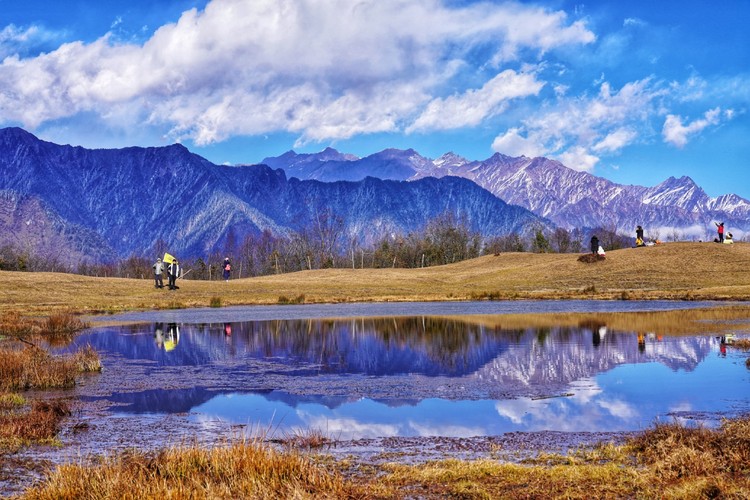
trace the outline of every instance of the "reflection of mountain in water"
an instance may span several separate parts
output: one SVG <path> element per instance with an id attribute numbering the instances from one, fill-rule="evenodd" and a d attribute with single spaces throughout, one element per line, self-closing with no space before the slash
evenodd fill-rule
<path id="1" fill-rule="evenodd" d="M 440 377 L 471 377 L 491 393 L 510 391 L 523 387 L 540 394 L 563 390 L 572 382 L 590 378 L 624 364 L 657 362 L 676 370 L 693 370 L 715 347 L 712 337 L 657 337 L 633 333 L 606 331 L 602 324 L 573 327 L 511 329 L 491 328 L 440 318 L 416 317 L 337 320 L 301 320 L 189 325 L 161 324 L 99 329 L 77 337 L 76 344 L 90 344 L 107 357 L 118 356 L 140 363 L 156 371 L 164 367 L 199 366 L 215 375 L 232 378 L 239 373 L 251 377 L 268 374 L 281 377 L 262 394 L 266 400 L 282 402 L 292 407 L 307 402 L 334 408 L 359 396 L 333 396 L 318 392 L 301 394 L 279 390 L 294 378 L 307 377 L 333 381 L 336 375 L 393 376 L 395 384 L 408 383 L 409 378 L 395 379 L 398 375 L 413 374 Z M 186 412 L 224 392 L 242 392 L 241 385 L 223 388 L 214 384 L 210 388 L 160 389 L 114 395 L 106 398 L 120 405 L 120 410 L 127 412 Z M 408 405 L 416 402 L 388 400 L 388 406 Z"/>
<path id="2" fill-rule="evenodd" d="M 187 389 L 151 389 L 138 392 L 117 393 L 107 396 L 85 396 L 80 399 L 86 401 L 105 400 L 111 402 L 115 412 L 140 414 L 149 413 L 188 413 L 201 405 L 222 394 L 220 390 L 210 390 L 204 387 L 194 387 Z M 256 390 L 249 393 L 242 393 L 242 395 L 251 394 L 261 396 L 267 401 L 282 403 L 292 408 L 296 408 L 302 405 L 319 405 L 331 409 L 337 408 L 344 404 L 356 401 L 360 397 L 348 397 L 308 394 L 295 394 L 281 390 L 274 390 L 260 391 Z M 408 405 L 416 405 L 419 400 L 388 400 L 380 403 L 393 407 Z"/>
<path id="3" fill-rule="evenodd" d="M 88 343 L 98 350 L 117 354 L 129 359 L 153 363 L 157 366 L 240 365 L 245 367 L 250 359 L 271 361 L 276 368 L 266 367 L 266 374 L 283 366 L 292 367 L 292 375 L 307 376 L 322 374 L 361 374 L 375 376 L 406 374 L 459 377 L 475 374 L 482 380 L 526 385 L 567 382 L 592 376 L 624 363 L 660 362 L 674 369 L 692 370 L 711 350 L 711 339 L 690 337 L 640 338 L 634 333 L 610 332 L 600 336 L 598 326 L 535 328 L 512 330 L 495 329 L 442 318 L 415 317 L 411 318 L 377 318 L 342 320 L 299 320 L 190 325 L 158 324 L 147 326 L 139 325 L 94 331 L 77 339 L 78 344 Z"/>
<path id="4" fill-rule="evenodd" d="M 711 337 L 669 337 L 659 338 L 631 333 L 608 332 L 602 338 L 597 329 L 561 327 L 526 330 L 518 339 L 520 348 L 512 349 L 497 357 L 478 371 L 477 376 L 484 380 L 505 384 L 545 385 L 552 383 L 567 383 L 595 376 L 619 365 L 654 362 L 659 362 L 674 370 L 692 371 L 712 350 L 712 341 Z"/>
<path id="5" fill-rule="evenodd" d="M 114 406 L 113 410 L 126 413 L 184 413 L 216 396 L 219 392 L 200 387 L 196 387 L 188 389 L 171 390 L 167 389 L 151 389 L 138 392 L 118 393 L 103 397 L 82 397 L 81 400 L 107 400 L 112 402 Z"/>
<path id="6" fill-rule="evenodd" d="M 234 362 L 249 358 L 274 360 L 295 367 L 295 374 L 300 376 L 324 373 L 355 373 L 378 376 L 412 373 L 434 376 L 463 376 L 474 372 L 505 349 L 510 340 L 505 335 L 485 332 L 483 328 L 455 321 L 431 318 L 397 318 L 391 319 L 319 320 L 297 320 L 232 323 L 228 329 L 222 324 L 179 325 L 179 343 L 167 352 L 164 340 L 172 326 L 158 323 L 147 330 L 141 325 L 124 327 L 119 330 L 119 335 L 112 331 L 100 331 L 79 337 L 77 344 L 89 343 L 98 350 L 115 352 L 128 359 L 152 360 L 161 366 L 207 365 Z"/>

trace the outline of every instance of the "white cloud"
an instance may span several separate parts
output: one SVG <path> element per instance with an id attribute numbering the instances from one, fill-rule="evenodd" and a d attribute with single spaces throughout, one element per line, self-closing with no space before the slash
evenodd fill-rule
<path id="1" fill-rule="evenodd" d="M 493 150 L 512 155 L 527 149 L 535 155 L 554 156 L 571 168 L 583 171 L 591 171 L 600 160 L 599 155 L 616 153 L 639 139 L 640 132 L 651 117 L 658 113 L 657 100 L 665 94 L 664 90 L 648 78 L 624 84 L 619 90 L 614 90 L 608 82 L 601 83 L 598 94 L 592 97 L 560 96 L 555 104 L 543 108 L 523 121 L 523 126 L 510 129 L 497 137 L 493 143 Z"/>
<path id="2" fill-rule="evenodd" d="M 633 129 L 620 128 L 610 133 L 591 148 L 595 152 L 613 153 L 618 151 L 632 142 L 637 137 L 637 133 Z"/>
<path id="3" fill-rule="evenodd" d="M 511 156 L 520 156 L 524 155 L 532 158 L 545 155 L 547 151 L 543 144 L 538 143 L 533 139 L 522 136 L 518 128 L 511 128 L 502 135 L 495 138 L 492 145 L 492 150 Z"/>
<path id="4" fill-rule="evenodd" d="M 591 172 L 599 161 L 599 157 L 593 155 L 588 152 L 587 149 L 581 146 L 573 146 L 565 151 L 565 152 L 558 155 L 558 159 L 565 165 L 573 170 Z"/>
<path id="5" fill-rule="evenodd" d="M 438 0 L 321 1 L 244 0 L 212 0 L 203 11 L 185 11 L 177 22 L 160 27 L 144 45 L 118 43 L 108 34 L 93 43 L 71 42 L 38 57 L 9 56 L 0 65 L 0 123 L 17 122 L 33 129 L 51 121 L 86 114 L 110 126 L 133 127 L 147 123 L 167 130 L 173 139 L 191 138 L 202 145 L 234 135 L 284 131 L 299 133 L 302 141 L 344 138 L 357 134 L 401 129 L 416 116 L 425 116 L 416 126 L 427 129 L 442 112 L 472 110 L 462 121 L 468 125 L 500 111 L 505 100 L 526 95 L 539 85 L 531 75 L 502 72 L 479 89 L 451 98 L 434 94 L 447 86 L 457 67 L 480 47 L 489 53 L 486 65 L 514 59 L 530 50 L 538 55 L 560 46 L 590 43 L 595 37 L 582 22 L 569 23 L 564 13 L 512 3 L 458 6 Z M 128 118 L 134 123 L 118 123 L 124 113 L 109 114 L 113 107 L 129 108 Z M 529 88 L 513 87 L 514 83 L 528 82 Z"/>
<path id="6" fill-rule="evenodd" d="M 45 44 L 54 42 L 56 40 L 60 39 L 62 34 L 48 30 L 40 26 L 34 25 L 23 27 L 10 24 L 0 30 L 0 60 L 13 55 L 24 54 L 29 51 L 32 51 Z"/>
<path id="7" fill-rule="evenodd" d="M 699 133 L 710 126 L 719 124 L 721 117 L 721 110 L 719 107 L 706 111 L 702 117 L 684 125 L 682 116 L 670 114 L 666 117 L 662 131 L 664 141 L 680 148 L 684 147 L 688 142 L 689 138 Z"/>
<path id="8" fill-rule="evenodd" d="M 502 72 L 489 81 L 480 89 L 475 89 L 468 90 L 462 94 L 432 100 L 411 126 L 407 128 L 407 132 L 418 130 L 434 130 L 458 128 L 478 125 L 486 118 L 502 112 L 509 100 L 538 94 L 545 84 L 536 79 L 535 75 L 527 73 L 518 73 L 512 70 L 507 70 Z"/>

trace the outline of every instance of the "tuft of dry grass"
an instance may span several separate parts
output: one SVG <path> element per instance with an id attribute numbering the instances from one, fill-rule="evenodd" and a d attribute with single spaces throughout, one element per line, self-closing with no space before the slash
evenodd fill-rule
<path id="1" fill-rule="evenodd" d="M 87 345 L 73 354 L 72 359 L 80 373 L 86 373 L 101 372 L 102 368 L 100 356 L 91 345 Z"/>
<path id="2" fill-rule="evenodd" d="M 26 345 L 22 348 L 0 347 L 0 391 L 11 391 L 35 389 L 62 388 L 67 388 L 75 386 L 75 378 L 78 373 L 88 371 L 99 371 L 101 367 L 98 355 L 94 349 L 89 346 L 79 351 L 74 355 L 65 357 L 53 356 L 46 350 L 33 345 Z"/>
<path id="3" fill-rule="evenodd" d="M 68 312 L 53 314 L 41 321 L 41 334 L 58 335 L 68 335 L 76 333 L 89 327 L 90 325 Z"/>
<path id="4" fill-rule="evenodd" d="M 21 407 L 26 404 L 26 399 L 19 394 L 15 393 L 0 393 L 0 412 L 6 412 Z"/>
<path id="5" fill-rule="evenodd" d="M 69 312 L 55 313 L 45 318 L 34 318 L 22 316 L 17 310 L 10 310 L 3 313 L 0 317 L 0 335 L 18 338 L 26 338 L 35 335 L 43 335 L 53 339 L 61 337 L 68 337 L 84 329 L 88 328 L 90 324 L 80 319 Z"/>
<path id="6" fill-rule="evenodd" d="M 291 298 L 284 295 L 278 297 L 277 303 L 282 305 L 295 304 L 301 304 L 305 303 L 305 294 L 301 294 L 295 297 Z"/>
<path id="7" fill-rule="evenodd" d="M 72 387 L 75 383 L 75 376 L 77 371 L 69 359 L 55 358 L 45 350 L 34 346 L 26 346 L 21 349 L 10 349 L 4 348 L 0 349 L 0 390 L 26 390 L 34 388 L 59 388 Z"/>
<path id="8" fill-rule="evenodd" d="M 280 442 L 293 449 L 300 449 L 309 450 L 318 449 L 329 446 L 335 441 L 322 431 L 317 429 L 298 429 L 284 435 Z"/>
<path id="9" fill-rule="evenodd" d="M 12 311 L 7 311 L 0 315 L 0 336 L 15 337 L 26 337 L 38 332 L 40 328 L 38 322 L 33 320 L 33 319 L 21 316 L 17 311 L 10 310 Z"/>
<path id="10" fill-rule="evenodd" d="M 71 414 L 68 404 L 60 399 L 51 401 L 33 401 L 30 410 L 26 411 L 16 408 L 0 412 L 0 450 L 13 450 L 32 443 L 53 443 L 55 437 L 59 432 L 62 419 Z"/>

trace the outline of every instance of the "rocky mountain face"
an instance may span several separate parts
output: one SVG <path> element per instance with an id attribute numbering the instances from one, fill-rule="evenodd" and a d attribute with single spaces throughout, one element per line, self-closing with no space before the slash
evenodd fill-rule
<path id="1" fill-rule="evenodd" d="M 284 171 L 263 165 L 233 167 L 216 165 L 178 145 L 164 147 L 93 150 L 44 142 L 19 128 L 0 128 L 0 246 L 25 244 L 37 249 L 42 238 L 57 249 L 61 261 L 70 262 L 152 254 L 159 241 L 163 241 L 171 252 L 183 257 L 203 256 L 214 250 L 221 250 L 231 236 L 239 245 L 245 237 L 267 230 L 280 237 L 311 227 L 321 214 L 330 213 L 342 218 L 345 236 L 367 244 L 389 234 L 405 234 L 422 228 L 429 220 L 448 211 L 465 219 L 472 229 L 488 236 L 518 232 L 527 235 L 537 227 L 550 228 L 549 222 L 520 207 L 510 205 L 468 180 L 456 177 L 428 178 L 407 182 L 363 177 L 355 182 L 288 179 Z M 297 162 L 297 171 L 315 170 L 316 163 L 355 161 L 331 150 Z M 295 155 L 276 160 L 287 164 Z"/>
<path id="2" fill-rule="evenodd" d="M 688 177 L 670 178 L 655 187 L 621 185 L 590 174 L 569 169 L 559 162 L 544 158 L 510 157 L 498 153 L 483 161 L 469 161 L 450 152 L 434 160 L 422 157 L 412 150 L 387 150 L 365 158 L 328 161 L 322 155 L 306 155 L 306 160 L 314 159 L 314 169 L 286 170 L 291 175 L 304 179 L 324 176 L 326 180 L 346 179 L 355 180 L 365 175 L 402 180 L 413 180 L 429 177 L 459 176 L 473 181 L 508 203 L 524 207 L 566 229 L 599 227 L 614 228 L 622 232 L 632 233 L 637 224 L 646 229 L 647 236 L 664 238 L 673 232 L 700 238 L 713 234 L 713 221 L 725 221 L 729 230 L 750 231 L 750 201 L 733 194 L 724 195 L 716 198 L 710 197 Z M 264 160 L 273 162 L 275 167 L 286 169 L 285 162 L 294 162 L 295 154 L 291 151 L 282 157 Z M 326 155 L 331 156 L 335 152 L 326 149 Z"/>

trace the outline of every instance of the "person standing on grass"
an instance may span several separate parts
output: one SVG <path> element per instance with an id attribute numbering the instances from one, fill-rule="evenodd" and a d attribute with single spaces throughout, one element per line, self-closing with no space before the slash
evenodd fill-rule
<path id="1" fill-rule="evenodd" d="M 644 246 L 644 234 L 642 226 L 638 225 L 636 229 L 636 246 Z"/>
<path id="2" fill-rule="evenodd" d="M 176 286 L 176 280 L 179 275 L 180 270 L 178 262 L 175 258 L 168 267 L 168 286 L 169 290 L 175 290 L 179 287 Z"/>
<path id="3" fill-rule="evenodd" d="M 723 244 L 724 240 L 724 222 L 716 223 L 715 221 L 715 225 L 717 226 L 718 238 L 718 242 Z"/>
<path id="4" fill-rule="evenodd" d="M 154 271 L 155 288 L 163 288 L 163 280 L 162 276 L 163 268 L 163 264 L 161 258 L 157 258 L 156 263 L 152 267 Z"/>
<path id="5" fill-rule="evenodd" d="M 231 266 L 230 261 L 228 257 L 227 256 L 224 260 L 223 267 L 223 276 L 224 280 L 228 282 L 229 280 L 231 270 Z"/>

